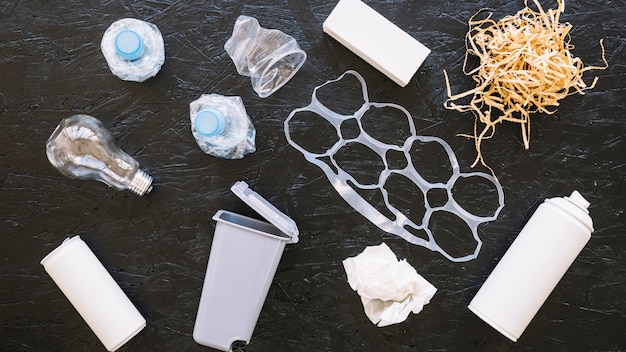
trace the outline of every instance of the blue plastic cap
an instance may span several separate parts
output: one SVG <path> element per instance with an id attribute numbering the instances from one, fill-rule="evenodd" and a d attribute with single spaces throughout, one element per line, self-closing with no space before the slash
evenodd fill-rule
<path id="1" fill-rule="evenodd" d="M 224 118 L 220 112 L 216 110 L 212 109 L 204 109 L 199 112 L 196 116 L 194 125 L 197 132 L 204 136 L 212 136 L 220 134 L 224 130 L 225 124 Z"/>
<path id="2" fill-rule="evenodd" d="M 143 55 L 144 49 L 143 41 L 140 36 L 134 31 L 126 29 L 122 31 L 116 36 L 115 41 L 115 45 L 116 53 L 124 59 L 129 61 L 135 60 L 139 58 Z"/>

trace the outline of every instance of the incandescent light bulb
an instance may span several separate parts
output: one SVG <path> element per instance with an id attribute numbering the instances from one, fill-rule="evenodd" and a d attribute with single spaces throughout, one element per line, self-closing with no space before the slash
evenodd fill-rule
<path id="1" fill-rule="evenodd" d="M 69 177 L 83 180 L 94 179 L 102 182 L 118 190 L 129 189 L 140 196 L 151 191 L 152 178 L 139 168 L 138 162 L 119 148 L 110 133 L 97 118 L 87 115 L 74 115 L 61 121 L 46 143 L 46 154 L 51 164 L 63 174 Z"/>

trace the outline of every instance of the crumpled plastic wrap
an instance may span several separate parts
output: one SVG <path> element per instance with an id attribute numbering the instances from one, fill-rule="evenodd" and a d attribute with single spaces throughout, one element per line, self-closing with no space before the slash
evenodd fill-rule
<path id="1" fill-rule="evenodd" d="M 437 289 L 425 279 L 405 260 L 398 261 L 397 257 L 386 244 L 382 243 L 378 246 L 369 246 L 359 255 L 345 259 L 343 263 L 351 288 L 360 295 L 367 316 L 378 328 L 402 322 L 406 319 L 411 312 L 418 314 L 434 295 Z"/>

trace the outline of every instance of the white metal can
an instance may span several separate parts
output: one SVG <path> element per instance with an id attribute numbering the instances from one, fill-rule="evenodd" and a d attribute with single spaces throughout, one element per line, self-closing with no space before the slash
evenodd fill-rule
<path id="1" fill-rule="evenodd" d="M 115 351 L 140 332 L 146 325 L 146 321 L 95 255 L 82 239 L 78 235 L 67 239 L 63 243 L 44 258 L 41 262 L 47 272 L 109 352 Z"/>
<path id="2" fill-rule="evenodd" d="M 574 191 L 570 196 L 546 199 L 537 209 L 470 303 L 468 308 L 479 317 L 512 341 L 517 341 L 535 315 L 589 240 L 593 231 L 593 224 L 588 212 L 589 203 L 579 192 Z"/>

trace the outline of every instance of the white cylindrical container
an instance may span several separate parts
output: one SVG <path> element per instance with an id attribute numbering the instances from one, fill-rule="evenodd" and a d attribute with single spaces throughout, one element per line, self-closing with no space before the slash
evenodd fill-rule
<path id="1" fill-rule="evenodd" d="M 547 298 L 591 237 L 593 230 L 593 224 L 587 210 L 589 203 L 575 190 L 569 197 L 547 199 L 539 206 L 471 302 L 468 307 L 475 314 L 508 338 L 516 342 Z"/>
<path id="2" fill-rule="evenodd" d="M 65 240 L 62 244 L 44 258 L 41 263 L 50 276 L 100 340 L 108 351 L 115 351 L 123 345 L 143 329 L 146 324 L 145 320 L 94 254 L 78 235 Z"/>

